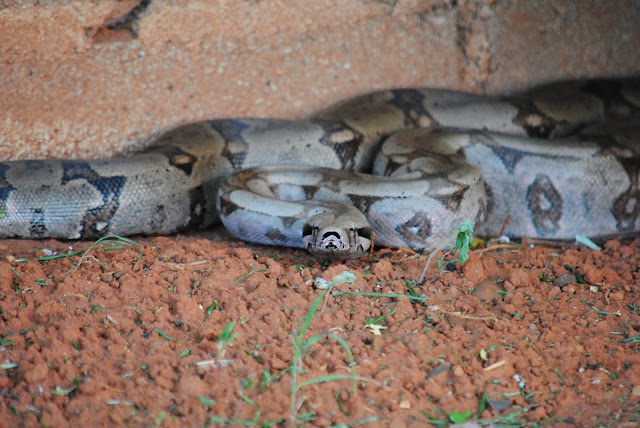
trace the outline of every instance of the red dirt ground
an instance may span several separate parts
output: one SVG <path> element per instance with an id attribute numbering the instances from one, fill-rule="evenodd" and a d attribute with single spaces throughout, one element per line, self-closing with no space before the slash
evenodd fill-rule
<path id="1" fill-rule="evenodd" d="M 80 255 L 47 261 L 21 260 L 90 247 L 88 242 L 0 240 L 0 425 L 10 427 L 35 426 L 159 426 L 164 427 L 224 425 L 403 426 L 447 426 L 468 416 L 467 426 L 639 426 L 640 417 L 640 241 L 607 241 L 602 251 L 542 247 L 476 250 L 464 265 L 449 265 L 456 270 L 438 273 L 434 263 L 423 286 L 415 284 L 426 258 L 403 251 L 379 250 L 369 259 L 323 266 L 301 251 L 211 241 L 205 233 L 179 236 L 135 239 L 142 245 L 142 258 L 137 247 L 109 249 L 103 244 L 82 259 Z M 355 276 L 355 281 L 338 284 L 326 292 L 314 286 L 316 276 L 331 281 L 346 270 Z M 297 366 L 295 395 L 291 391 Z"/>

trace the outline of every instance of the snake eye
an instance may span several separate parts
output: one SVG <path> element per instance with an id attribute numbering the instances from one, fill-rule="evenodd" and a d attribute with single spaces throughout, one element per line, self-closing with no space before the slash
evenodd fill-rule
<path id="1" fill-rule="evenodd" d="M 371 240 L 372 234 L 372 229 L 369 227 L 365 227 L 361 228 L 357 228 L 356 230 L 359 237 L 360 236 L 368 239 Z"/>
<path id="2" fill-rule="evenodd" d="M 303 227 L 302 236 L 305 237 L 311 236 L 313 232 L 313 226 L 312 226 L 307 223 L 305 223 Z"/>

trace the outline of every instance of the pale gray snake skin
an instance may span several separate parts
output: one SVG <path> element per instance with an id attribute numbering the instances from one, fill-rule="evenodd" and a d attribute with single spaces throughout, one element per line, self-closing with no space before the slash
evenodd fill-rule
<path id="1" fill-rule="evenodd" d="M 481 235 L 497 235 L 506 223 L 506 235 L 572 240 L 578 234 L 594 237 L 640 232 L 640 81 L 630 80 L 565 82 L 506 97 L 490 97 L 436 89 L 405 89 L 376 92 L 333 107 L 308 120 L 228 119 L 206 121 L 180 127 L 162 136 L 145 150 L 128 157 L 103 160 L 32 160 L 0 162 L 0 237 L 91 239 L 104 235 L 167 234 L 188 228 L 206 228 L 221 219 L 229 231 L 241 239 L 258 243 L 308 248 L 319 258 L 348 259 L 368 252 L 374 230 L 376 245 L 424 250 L 436 247 L 465 220 L 470 220 Z"/>

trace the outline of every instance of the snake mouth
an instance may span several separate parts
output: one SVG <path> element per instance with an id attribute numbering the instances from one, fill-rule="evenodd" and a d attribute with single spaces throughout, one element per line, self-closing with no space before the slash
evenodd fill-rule
<path id="1" fill-rule="evenodd" d="M 344 248 L 345 244 L 342 241 L 341 237 L 339 233 L 335 231 L 331 231 L 329 232 L 325 232 L 321 238 L 322 246 L 327 249 L 334 249 L 338 250 Z"/>
<path id="2" fill-rule="evenodd" d="M 348 240 L 337 231 L 330 231 L 324 233 L 317 243 L 317 250 L 329 255 L 333 258 L 342 258 L 341 254 L 347 255 L 353 251 Z"/>
<path id="3" fill-rule="evenodd" d="M 317 258 L 329 260 L 348 260 L 358 258 L 367 252 L 371 245 L 372 230 L 368 227 L 358 228 L 329 227 L 321 228 L 307 224 L 303 228 L 303 241 L 307 250 Z"/>

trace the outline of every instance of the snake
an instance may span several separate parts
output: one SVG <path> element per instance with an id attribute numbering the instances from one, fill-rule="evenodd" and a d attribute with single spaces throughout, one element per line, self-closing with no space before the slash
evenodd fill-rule
<path id="1" fill-rule="evenodd" d="M 164 133 L 144 149 L 131 155 L 102 159 L 58 159 L 0 161 L 0 236 L 6 238 L 91 239 L 107 235 L 165 235 L 191 228 L 207 228 L 221 221 L 235 237 L 254 243 L 306 248 L 317 258 L 344 260 L 360 257 L 376 245 L 422 251 L 435 248 L 467 220 L 484 236 L 535 237 L 568 241 L 579 234 L 594 237 L 633 233 L 640 230 L 640 79 L 618 79 L 555 82 L 518 93 L 491 96 L 433 88 L 413 88 L 377 91 L 341 102 L 303 120 L 240 118 L 207 120 L 184 125 Z"/>

